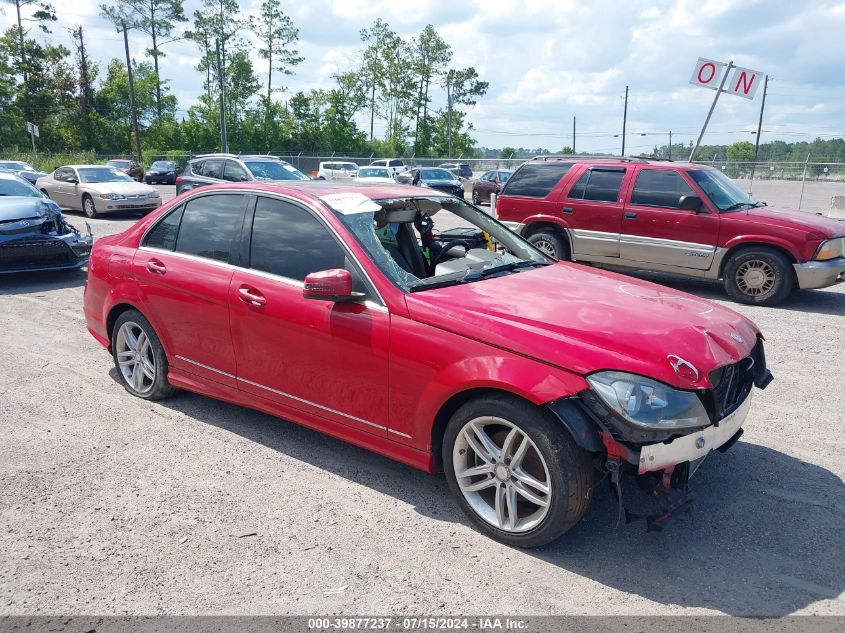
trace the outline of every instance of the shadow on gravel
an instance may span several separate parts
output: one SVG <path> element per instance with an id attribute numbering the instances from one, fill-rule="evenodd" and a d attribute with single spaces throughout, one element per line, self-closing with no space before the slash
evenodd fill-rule
<path id="1" fill-rule="evenodd" d="M 782 303 L 772 309 L 798 311 L 806 313 L 840 315 L 845 316 L 845 293 L 835 291 L 829 288 L 817 290 L 796 290 Z M 716 282 L 692 279 L 666 274 L 638 271 L 630 276 L 666 286 L 675 290 L 689 293 L 705 299 L 726 302 L 732 305 L 741 306 L 731 302 L 720 283 Z"/>
<path id="2" fill-rule="evenodd" d="M 731 615 L 784 616 L 826 598 L 835 599 L 845 588 L 845 488 L 841 479 L 830 471 L 762 446 L 740 442 L 726 454 L 712 453 L 691 482 L 697 498 L 693 512 L 673 520 L 662 533 L 646 533 L 643 521 L 617 527 L 617 506 L 605 481 L 596 487 L 593 505 L 579 525 L 554 544 L 539 549 L 520 552 L 624 592 L 638 595 L 661 604 L 710 609 Z M 160 404 L 415 506 L 418 513 L 442 521 L 469 524 L 450 494 L 445 479 L 425 474 L 382 457 L 271 416 L 185 392 Z"/>
<path id="3" fill-rule="evenodd" d="M 86 268 L 81 269 L 18 273 L 9 273 L 0 275 L 0 295 L 9 294 L 9 295 L 30 294 L 83 286 L 86 281 L 87 275 Z"/>

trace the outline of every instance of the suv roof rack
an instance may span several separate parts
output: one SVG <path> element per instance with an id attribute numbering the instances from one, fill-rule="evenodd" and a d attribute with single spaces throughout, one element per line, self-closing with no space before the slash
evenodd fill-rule
<path id="1" fill-rule="evenodd" d="M 198 158 L 220 157 L 233 158 L 237 158 L 238 156 L 234 154 L 229 153 L 213 152 L 214 153 L 197 154 L 192 157 L 193 159 Z"/>
<path id="2" fill-rule="evenodd" d="M 281 157 L 269 154 L 241 154 L 237 157 L 242 159 L 247 158 L 264 158 L 268 159 L 281 160 Z"/>
<path id="3" fill-rule="evenodd" d="M 630 156 L 615 157 L 609 156 L 593 156 L 571 155 L 538 155 L 530 159 L 535 161 L 558 160 L 593 161 L 621 162 L 642 163 L 647 163 L 648 159 Z"/>

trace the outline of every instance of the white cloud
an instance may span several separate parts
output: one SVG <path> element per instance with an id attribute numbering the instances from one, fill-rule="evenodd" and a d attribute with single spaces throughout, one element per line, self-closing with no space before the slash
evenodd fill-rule
<path id="1" fill-rule="evenodd" d="M 479 143 L 492 147 L 506 145 L 557 149 L 571 142 L 571 116 L 578 117 L 579 149 L 612 149 L 621 142 L 612 135 L 621 132 L 622 100 L 626 84 L 630 87 L 629 130 L 633 135 L 674 132 L 674 140 L 686 143 L 696 135 L 714 93 L 687 84 L 697 56 L 705 56 L 763 70 L 772 76 L 763 128 L 791 133 L 787 140 L 845 131 L 845 113 L 840 105 L 845 97 L 845 47 L 841 47 L 841 33 L 845 32 L 845 3 L 799 3 L 789 0 L 679 0 L 675 1 L 563 0 L 309 0 L 285 5 L 300 33 L 299 51 L 306 59 L 293 76 L 283 78 L 289 92 L 332 86 L 332 75 L 353 66 L 360 45 L 359 32 L 380 16 L 404 37 L 415 35 L 430 22 L 453 47 L 455 64 L 476 66 L 481 78 L 490 82 L 489 93 L 470 113 Z M 90 55 L 104 68 L 112 57 L 123 58 L 122 42 L 112 27 L 98 16 L 98 0 L 80 0 L 72 5 L 62 4 L 53 37 L 71 47 L 67 29 L 80 22 L 84 26 Z M 201 92 L 203 76 L 194 70 L 200 54 L 193 43 L 180 42 L 169 45 L 161 69 L 185 110 Z M 706 142 L 733 142 L 755 126 L 760 93 L 754 102 L 725 95 L 716 110 Z M 149 44 L 137 33 L 130 34 L 131 55 L 142 58 Z M 198 0 L 186 1 L 186 14 L 190 17 L 199 6 Z M 638 138 L 632 145 L 666 141 L 649 136 Z M 242 1 L 245 12 L 256 9 L 261 0 Z M 3 29 L 12 23 L 13 11 L 0 16 Z M 266 73 L 266 64 L 255 55 L 256 70 Z"/>

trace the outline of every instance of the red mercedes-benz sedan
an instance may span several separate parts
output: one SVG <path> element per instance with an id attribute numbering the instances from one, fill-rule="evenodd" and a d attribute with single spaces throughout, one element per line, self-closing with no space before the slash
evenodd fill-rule
<path id="1" fill-rule="evenodd" d="M 110 352 L 128 393 L 153 401 L 186 389 L 282 417 L 433 473 L 442 469 L 461 506 L 482 531 L 506 543 L 530 548 L 552 541 L 578 522 L 590 503 L 596 470 L 607 473 L 623 504 L 623 482 L 633 476 L 654 495 L 655 511 L 646 517 L 652 530 L 690 503 L 687 481 L 711 449 L 727 450 L 741 435 L 753 385 L 763 389 L 770 382 L 760 333 L 751 321 L 719 305 L 645 282 L 575 264 L 554 261 L 476 207 L 440 192 L 404 186 L 315 182 L 216 185 L 183 194 L 120 234 L 100 239 L 93 246 L 84 303 L 89 332 Z"/>

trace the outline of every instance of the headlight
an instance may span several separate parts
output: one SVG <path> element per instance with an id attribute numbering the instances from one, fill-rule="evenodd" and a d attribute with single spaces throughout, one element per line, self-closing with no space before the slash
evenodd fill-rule
<path id="1" fill-rule="evenodd" d="M 100 197 L 105 199 L 112 200 L 121 200 L 126 199 L 126 196 L 122 195 L 123 194 L 111 193 L 107 193 L 105 194 L 100 194 Z"/>
<path id="2" fill-rule="evenodd" d="M 845 238 L 834 238 L 821 243 L 817 251 L 814 260 L 828 260 L 845 256 Z"/>
<path id="3" fill-rule="evenodd" d="M 146 195 L 149 198 L 159 198 L 160 196 L 160 194 L 156 191 L 153 192 Z"/>
<path id="4" fill-rule="evenodd" d="M 663 430 L 686 429 L 710 425 L 709 416 L 697 395 L 693 392 L 678 390 L 657 381 L 639 375 L 613 371 L 603 371 L 589 376 L 587 380 L 593 390 L 607 406 L 632 424 L 646 429 Z"/>

